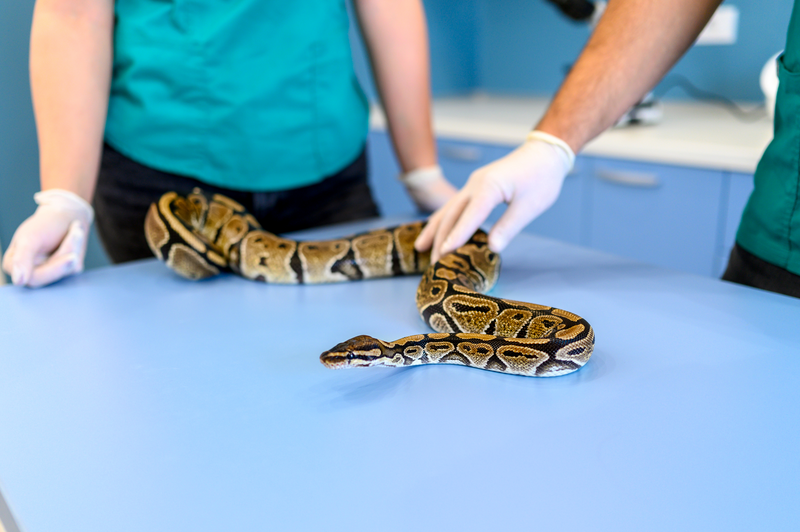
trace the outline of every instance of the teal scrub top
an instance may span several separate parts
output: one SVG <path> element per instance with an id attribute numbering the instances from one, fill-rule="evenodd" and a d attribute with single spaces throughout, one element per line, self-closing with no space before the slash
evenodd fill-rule
<path id="1" fill-rule="evenodd" d="M 737 234 L 737 243 L 744 249 L 768 262 L 800 275 L 800 6 L 800 0 L 796 0 L 790 21 L 786 49 L 778 61 L 779 83 L 775 112 L 774 137 L 761 159 L 755 174 L 755 187 L 746 207 Z"/>
<path id="2" fill-rule="evenodd" d="M 349 20 L 344 0 L 117 0 L 115 4 L 114 60 L 105 138 L 112 147 L 140 163 L 165 172 L 192 177 L 207 183 L 237 190 L 268 191 L 290 189 L 315 183 L 352 163 L 364 148 L 368 124 L 368 103 L 354 73 L 349 40 Z"/>

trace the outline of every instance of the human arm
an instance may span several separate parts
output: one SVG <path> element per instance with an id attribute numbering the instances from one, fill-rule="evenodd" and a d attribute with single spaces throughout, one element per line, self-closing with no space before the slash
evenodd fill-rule
<path id="1" fill-rule="evenodd" d="M 427 32 L 424 11 L 420 0 L 354 0 L 354 5 L 371 61 L 377 88 L 386 116 L 389 130 L 408 192 L 421 209 L 431 211 L 439 207 L 457 191 L 445 180 L 437 166 L 437 157 L 431 122 L 430 81 Z"/>
<path id="2" fill-rule="evenodd" d="M 82 270 L 87 236 L 93 216 L 90 204 L 96 182 L 101 152 L 111 72 L 114 0 L 37 0 L 34 10 L 30 49 L 30 78 L 39 145 L 41 195 L 37 195 L 38 210 L 17 229 L 3 260 L 3 269 L 10 274 L 15 285 L 41 286 Z"/>
<path id="3" fill-rule="evenodd" d="M 475 171 L 461 191 L 432 216 L 415 244 L 418 250 L 432 249 L 434 260 L 464 243 L 500 202 L 508 203 L 508 209 L 489 232 L 489 247 L 500 252 L 516 234 L 555 201 L 570 165 L 564 163 L 588 142 L 609 127 L 659 81 L 692 44 L 722 0 L 614 0 L 609 3 L 592 36 L 535 130 L 552 137 L 536 135 L 510 154 Z"/>

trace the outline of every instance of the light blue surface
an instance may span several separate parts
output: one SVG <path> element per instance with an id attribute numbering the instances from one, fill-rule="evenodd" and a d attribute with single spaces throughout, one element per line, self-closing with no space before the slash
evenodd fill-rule
<path id="1" fill-rule="evenodd" d="M 579 313 L 592 323 L 597 333 L 596 353 L 585 368 L 568 376 L 546 379 L 516 377 L 455 366 L 331 371 L 319 364 L 318 353 L 360 332 L 391 340 L 426 329 L 413 306 L 417 277 L 309 287 L 264 285 L 229 276 L 198 283 L 183 281 L 154 260 L 95 270 L 42 290 L 0 288 L 0 481 L 6 499 L 27 532 L 66 531 L 371 530 L 613 530 L 618 531 L 797 530 L 800 525 L 796 504 L 800 491 L 800 328 L 800 300 L 652 267 L 524 234 L 508 248 L 494 295 L 556 306 Z M 371 224 L 315 232 L 323 236 L 342 235 Z"/>

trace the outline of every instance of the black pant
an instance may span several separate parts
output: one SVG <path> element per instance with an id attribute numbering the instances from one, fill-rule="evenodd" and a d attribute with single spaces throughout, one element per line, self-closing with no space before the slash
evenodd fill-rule
<path id="1" fill-rule="evenodd" d="M 800 276 L 780 267 L 770 263 L 752 254 L 735 244 L 730 256 L 728 265 L 721 279 L 733 282 L 795 297 L 800 297 Z"/>
<path id="2" fill-rule="evenodd" d="M 227 189 L 203 183 L 195 179 L 163 172 L 138 164 L 107 145 L 104 149 L 94 201 L 96 225 L 102 243 L 111 260 L 115 263 L 153 257 L 144 237 L 144 220 L 150 204 L 157 201 L 165 192 L 174 191 L 185 196 L 197 186 L 209 194 L 217 193 L 225 195 L 240 203 L 253 214 L 265 230 L 278 234 L 331 224 L 379 216 L 379 212 L 371 194 L 367 180 L 366 150 L 346 168 L 316 184 L 289 190 L 270 192 L 247 192 Z"/>

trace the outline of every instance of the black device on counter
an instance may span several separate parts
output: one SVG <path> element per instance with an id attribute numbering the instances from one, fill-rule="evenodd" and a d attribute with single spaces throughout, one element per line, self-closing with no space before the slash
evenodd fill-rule
<path id="1" fill-rule="evenodd" d="M 547 0 L 558 7 L 565 15 L 574 20 L 581 21 L 589 20 L 595 12 L 595 4 L 587 0 Z"/>

